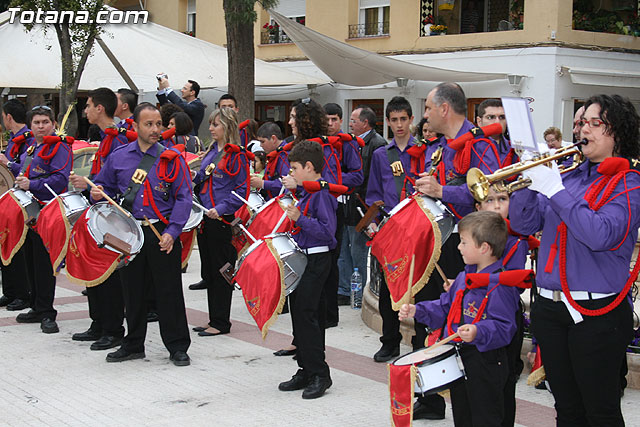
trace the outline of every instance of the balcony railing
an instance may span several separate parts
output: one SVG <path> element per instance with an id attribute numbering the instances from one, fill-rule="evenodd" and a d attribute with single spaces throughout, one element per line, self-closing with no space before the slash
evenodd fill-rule
<path id="1" fill-rule="evenodd" d="M 362 38 L 369 37 L 384 36 L 389 35 L 389 24 L 388 20 L 383 22 L 379 22 L 353 25 L 349 25 L 349 38 Z"/>
<path id="2" fill-rule="evenodd" d="M 286 34 L 282 29 L 279 29 L 274 31 L 265 31 L 261 32 L 261 44 L 275 44 L 290 43 L 294 43 Z"/>

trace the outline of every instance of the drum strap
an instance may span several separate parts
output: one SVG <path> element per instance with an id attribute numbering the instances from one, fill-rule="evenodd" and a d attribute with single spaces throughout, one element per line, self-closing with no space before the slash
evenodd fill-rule
<path id="1" fill-rule="evenodd" d="M 20 173 L 20 175 L 24 175 L 31 163 L 36 152 L 36 145 L 34 144 L 28 149 L 31 149 L 31 153 L 27 152 L 27 156 L 26 156 L 21 168 Z"/>
<path id="2" fill-rule="evenodd" d="M 137 166 L 136 170 L 132 176 L 127 189 L 124 194 L 124 198 L 121 205 L 127 210 L 132 211 L 134 201 L 141 185 L 146 181 L 147 175 L 161 153 L 160 147 L 156 145 L 147 151 L 142 158 Z M 155 155 L 149 152 L 154 148 L 156 150 Z"/>
<path id="3" fill-rule="evenodd" d="M 399 200 L 401 200 L 401 196 L 404 185 L 405 177 L 405 173 L 404 168 L 401 168 L 401 173 L 398 174 L 394 173 L 393 174 L 396 190 Z M 397 163 L 401 164 L 399 154 L 393 145 L 388 145 L 386 151 L 389 164 L 393 172 L 393 165 Z"/>

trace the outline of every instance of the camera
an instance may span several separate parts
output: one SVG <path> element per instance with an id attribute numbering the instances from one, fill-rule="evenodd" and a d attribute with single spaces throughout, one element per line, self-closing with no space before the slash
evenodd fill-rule
<path id="1" fill-rule="evenodd" d="M 162 78 L 168 79 L 168 75 L 164 73 L 160 73 L 162 74 L 157 74 L 156 77 L 159 82 Z"/>

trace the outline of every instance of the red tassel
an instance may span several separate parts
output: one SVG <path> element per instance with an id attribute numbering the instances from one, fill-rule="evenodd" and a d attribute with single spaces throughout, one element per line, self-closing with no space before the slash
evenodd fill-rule
<path id="1" fill-rule="evenodd" d="M 493 123 L 493 124 L 479 128 L 474 128 L 468 132 L 448 142 L 449 147 L 450 147 L 457 151 L 461 149 L 465 146 L 467 142 L 476 138 L 484 136 L 490 136 L 502 133 L 502 126 L 498 123 Z"/>

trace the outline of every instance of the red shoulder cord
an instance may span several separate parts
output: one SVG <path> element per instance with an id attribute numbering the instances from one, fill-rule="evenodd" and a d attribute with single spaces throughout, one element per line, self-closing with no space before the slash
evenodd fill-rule
<path id="1" fill-rule="evenodd" d="M 607 159 L 598 167 L 598 172 L 604 174 L 591 184 L 584 196 L 590 208 L 596 211 L 615 198 L 624 194 L 627 198 L 628 213 L 626 234 L 619 244 L 609 250 L 617 250 L 627 238 L 629 233 L 631 217 L 631 207 L 628 193 L 639 187 L 627 189 L 626 175 L 630 172 L 640 174 L 638 171 L 629 169 L 629 162 L 625 160 L 626 165 L 622 165 L 619 160 L 611 160 L 606 165 Z M 599 309 L 587 309 L 579 305 L 571 296 L 567 279 L 566 264 L 567 225 L 563 220 L 557 228 L 556 241 L 559 234 L 559 274 L 563 293 L 573 308 L 585 316 L 598 316 L 606 314 L 616 308 L 626 297 L 640 270 L 640 263 L 636 262 L 633 269 L 622 290 L 614 300 L 606 306 Z M 611 196 L 616 186 L 623 179 L 625 190 L 611 198 Z M 554 243 L 551 249 L 547 266 L 553 262 L 552 254 L 555 258 Z M 613 162 L 616 162 L 612 170 L 607 170 Z M 604 189 L 604 193 L 598 202 L 598 197 Z M 626 169 L 620 170 L 621 166 Z"/>
<path id="2" fill-rule="evenodd" d="M 74 141 L 74 137 L 66 136 L 61 137 L 56 135 L 52 135 L 48 136 L 44 136 L 43 141 L 44 145 L 37 155 L 45 161 L 45 164 L 49 164 L 51 159 L 56 155 L 62 143 L 66 143 L 69 147 L 69 155 L 67 161 L 63 167 L 51 172 L 52 174 L 60 170 L 65 168 L 69 161 L 69 156 L 73 162 L 73 159 L 71 147 Z M 26 176 L 30 178 L 30 170 L 32 163 L 27 167 Z"/>
<path id="3" fill-rule="evenodd" d="M 134 120 L 130 118 L 126 118 L 125 121 L 126 126 L 122 128 L 128 130 L 126 131 L 131 131 L 132 127 L 133 129 L 133 124 Z"/>
<path id="4" fill-rule="evenodd" d="M 324 137 L 309 138 L 310 141 L 318 142 L 323 148 L 324 162 L 323 173 L 326 168 L 337 184 L 342 184 L 342 178 L 341 161 L 338 152 L 341 153 L 342 143 L 339 137 Z M 331 158 L 335 158 L 337 177 L 330 168 Z M 325 147 L 329 147 L 329 154 L 325 155 Z M 337 151 L 337 147 L 341 148 Z"/>
<path id="5" fill-rule="evenodd" d="M 309 209 L 310 201 L 313 196 L 314 193 L 310 193 L 310 195 L 305 206 L 301 211 L 302 216 L 307 216 L 308 211 Z M 294 224 L 290 232 L 291 236 L 297 234 L 301 231 L 301 227 Z"/>
<path id="6" fill-rule="evenodd" d="M 279 155 L 280 153 L 284 152 L 283 147 L 279 147 L 268 154 L 267 155 L 266 175 L 268 179 L 273 179 L 276 173 L 276 169 L 278 161 Z"/>
<path id="7" fill-rule="evenodd" d="M 184 145 L 179 144 L 162 152 L 160 156 L 160 160 L 156 168 L 156 173 L 159 179 L 168 183 L 174 183 L 181 173 L 181 162 L 174 160 L 181 155 L 184 150 Z M 154 199 L 150 183 L 147 178 L 144 183 L 143 202 L 144 207 L 150 205 L 157 216 L 164 224 L 168 224 L 168 220 L 162 215 L 157 206 Z M 172 168 L 168 169 L 172 161 Z M 179 187 L 174 190 L 178 191 Z"/>
<path id="8" fill-rule="evenodd" d="M 20 135 L 13 138 L 12 141 L 14 144 L 11 149 L 9 155 L 10 159 L 15 159 L 16 157 L 20 152 L 21 147 L 25 143 L 27 139 L 33 136 L 32 132 L 28 131 Z"/>
<path id="9" fill-rule="evenodd" d="M 515 253 L 521 241 L 527 240 L 528 246 L 528 250 L 532 250 L 538 248 L 540 244 L 539 240 L 532 236 L 524 236 L 512 230 L 510 226 L 510 221 L 507 219 L 505 219 L 506 225 L 507 223 L 508 233 L 513 236 L 518 237 L 518 241 L 512 247 L 509 251 L 503 258 L 502 266 L 505 266 L 509 261 Z"/>
<path id="10" fill-rule="evenodd" d="M 492 148 L 499 165 L 500 163 L 500 158 L 497 150 L 494 144 L 487 138 L 475 138 L 466 142 L 463 149 L 457 151 L 453 161 L 456 172 L 462 175 L 466 174 L 470 167 L 471 159 L 471 153 L 472 151 L 478 156 L 480 163 L 484 164 L 491 173 L 492 171 L 484 161 L 484 155 L 489 148 Z M 487 142 L 488 146 L 482 154 L 481 154 L 476 151 L 475 144 L 480 141 Z"/>
<path id="11" fill-rule="evenodd" d="M 98 174 L 100 171 L 104 161 L 111 151 L 112 141 L 113 143 L 114 138 L 118 135 L 118 131 L 114 128 L 106 128 L 104 131 L 106 136 L 101 142 L 97 151 L 93 159 L 92 165 L 91 169 L 90 174 L 94 176 Z"/>
<path id="12" fill-rule="evenodd" d="M 452 335 L 456 332 L 451 328 L 453 324 L 461 319 L 463 298 L 468 290 L 489 286 L 493 274 L 487 273 L 467 273 L 465 279 L 465 289 L 458 290 L 447 317 L 447 327 L 448 335 Z M 474 324 L 481 320 L 487 305 L 489 296 L 497 287 L 501 285 L 526 289 L 531 288 L 533 282 L 534 274 L 532 270 L 510 270 L 499 273 L 498 279 L 498 283 L 489 290 L 485 295 L 475 317 L 471 324 Z M 459 338 L 452 340 L 458 342 L 463 341 Z"/>
<path id="13" fill-rule="evenodd" d="M 446 186 L 446 173 L 444 161 L 441 160 L 439 164 L 437 165 L 435 174 L 437 179 L 442 186 Z M 448 207 L 458 220 L 462 218 L 462 216 L 455 209 L 451 203 L 445 203 L 447 207 Z"/>

